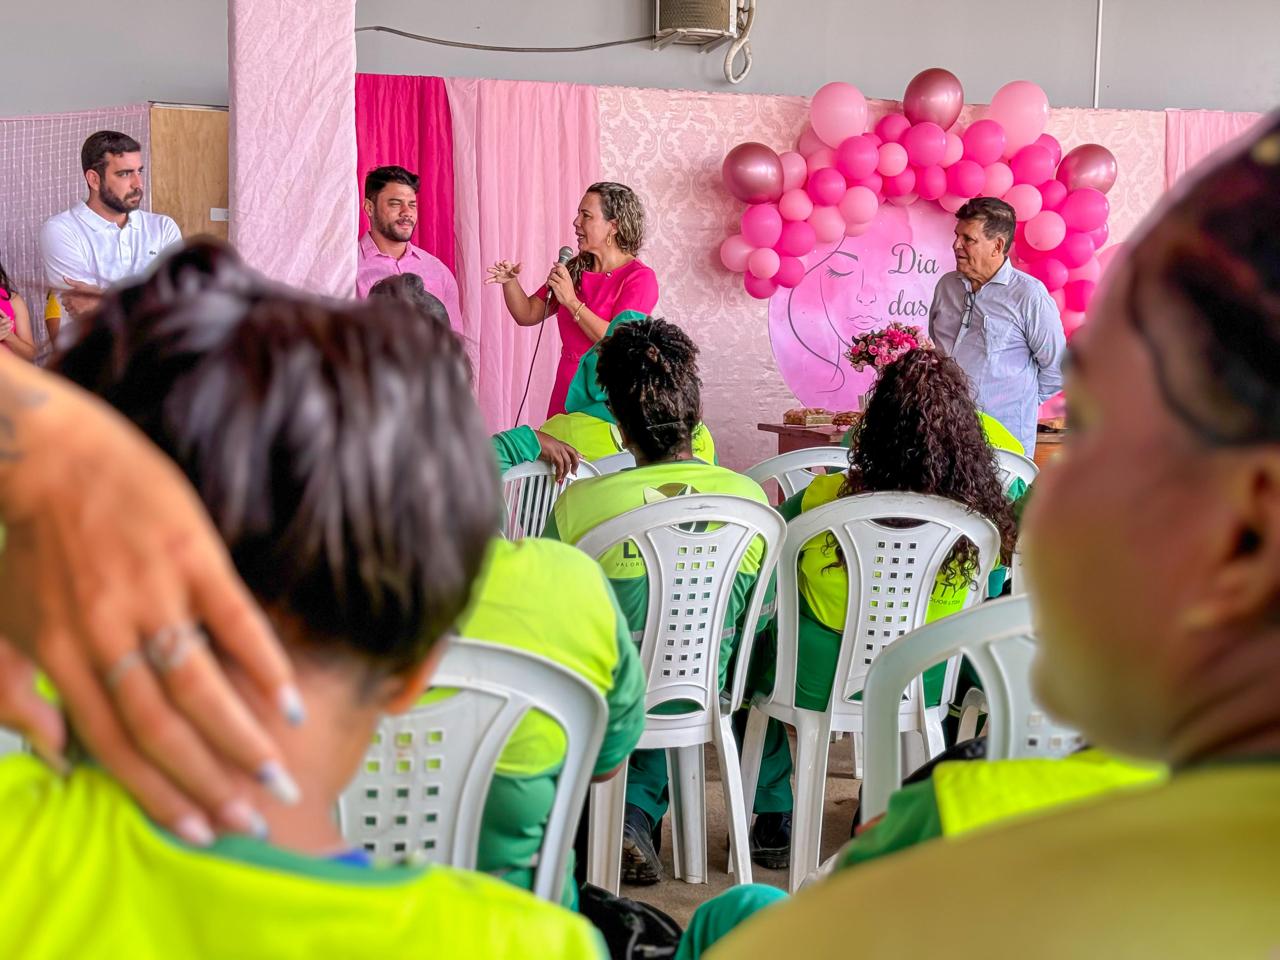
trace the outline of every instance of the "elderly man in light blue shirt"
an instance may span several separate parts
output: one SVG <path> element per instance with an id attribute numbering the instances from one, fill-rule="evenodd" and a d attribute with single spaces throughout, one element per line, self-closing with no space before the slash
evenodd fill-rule
<path id="1" fill-rule="evenodd" d="M 1062 389 L 1061 363 L 1065 348 L 1065 337 L 1058 309 L 1042 282 L 1014 268 L 1007 257 L 1014 238 L 1015 216 L 1012 207 L 999 199 L 983 197 L 971 200 L 958 210 L 953 248 L 958 267 L 938 281 L 929 315 L 929 335 L 939 350 L 955 359 L 971 379 L 977 408 L 1002 423 L 1023 445 L 1028 456 L 1034 453 L 1039 406 Z"/>

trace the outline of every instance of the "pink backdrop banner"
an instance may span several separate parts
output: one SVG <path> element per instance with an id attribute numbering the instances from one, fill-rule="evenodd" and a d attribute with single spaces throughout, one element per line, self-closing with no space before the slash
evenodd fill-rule
<path id="1" fill-rule="evenodd" d="M 357 195 L 363 200 L 365 175 L 374 168 L 393 164 L 405 167 L 420 177 L 418 220 L 411 242 L 437 257 L 452 271 L 455 267 L 454 167 L 452 122 L 445 84 L 441 78 L 358 74 L 355 79 L 355 108 L 357 159 Z M 358 229 L 361 236 L 368 230 L 369 223 L 361 202 Z"/>
<path id="2" fill-rule="evenodd" d="M 512 428 L 532 363 L 533 377 L 520 422 L 539 425 L 547 408 L 561 342 L 554 323 L 543 324 L 542 343 L 534 358 L 539 328 L 519 328 L 507 313 L 500 286 L 484 284 L 488 266 L 501 258 L 523 263 L 520 281 L 529 294 L 543 283 L 562 245 L 574 246 L 572 222 L 585 187 L 600 178 L 597 88 L 579 85 L 449 78 L 446 83 L 453 121 L 457 266 L 465 337 L 475 372 L 477 393 L 490 430 Z"/>
<path id="3" fill-rule="evenodd" d="M 357 204 L 354 190 L 357 158 L 354 122 L 355 0 L 231 0 L 229 7 L 231 154 L 231 239 L 249 264 L 271 277 L 312 292 L 349 297 L 355 291 Z"/>
<path id="4" fill-rule="evenodd" d="M 1186 172 L 1217 151 L 1243 135 L 1262 119 L 1262 113 L 1234 113 L 1212 110 L 1186 110 L 1170 109 L 1165 111 L 1166 129 L 1166 184 L 1170 187 Z"/>

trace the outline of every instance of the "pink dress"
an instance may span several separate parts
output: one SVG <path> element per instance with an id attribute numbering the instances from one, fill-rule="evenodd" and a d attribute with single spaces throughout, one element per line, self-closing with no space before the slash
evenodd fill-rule
<path id="1" fill-rule="evenodd" d="M 6 319 L 0 319 L 0 324 L 4 324 L 13 325 L 14 334 L 16 334 L 15 311 L 12 301 L 11 295 L 0 286 L 0 318 L 8 318 Z M 12 351 L 8 338 L 0 341 L 0 346 Z"/>
<path id="2" fill-rule="evenodd" d="M 619 313 L 630 309 L 650 314 L 658 301 L 658 287 L 656 273 L 638 258 L 611 272 L 583 272 L 577 293 L 586 307 L 602 319 L 610 322 Z M 548 410 L 547 418 L 564 413 L 567 391 L 582 358 L 593 345 L 592 341 L 573 318 L 571 310 L 560 304 L 557 315 L 562 347 Z M 545 298 L 547 290 L 545 285 L 535 294 L 539 298 Z"/>

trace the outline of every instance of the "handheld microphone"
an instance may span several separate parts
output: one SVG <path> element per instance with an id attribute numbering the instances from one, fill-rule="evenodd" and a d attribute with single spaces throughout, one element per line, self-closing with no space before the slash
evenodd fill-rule
<path id="1" fill-rule="evenodd" d="M 557 265 L 565 265 L 574 257 L 574 251 L 569 246 L 562 246 L 559 251 Z M 548 291 L 544 308 L 544 320 L 546 315 L 546 311 L 549 311 L 551 301 L 554 295 L 548 283 Z"/>
<path id="2" fill-rule="evenodd" d="M 543 334 L 549 316 L 550 304 L 554 294 L 548 283 L 548 290 L 544 306 L 544 319 L 539 325 L 539 331 L 535 346 L 535 350 L 531 360 L 525 389 L 514 421 L 518 425 L 526 402 L 531 382 L 533 370 Z M 562 246 L 559 251 L 557 265 L 565 265 L 573 258 L 574 252 L 572 248 L 567 246 Z"/>

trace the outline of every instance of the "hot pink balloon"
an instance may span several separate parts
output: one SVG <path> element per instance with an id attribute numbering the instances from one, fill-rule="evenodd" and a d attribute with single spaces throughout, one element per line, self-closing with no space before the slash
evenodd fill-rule
<path id="1" fill-rule="evenodd" d="M 1064 288 L 1067 310 L 1084 312 L 1098 284 L 1088 280 L 1076 280 L 1067 283 Z"/>
<path id="2" fill-rule="evenodd" d="M 907 150 L 898 143 L 889 142 L 882 145 L 878 150 L 879 156 L 877 171 L 883 177 L 895 176 L 905 170 L 908 164 Z"/>
<path id="3" fill-rule="evenodd" d="M 838 208 L 833 206 L 822 206 L 816 208 L 807 222 L 814 230 L 818 241 L 824 243 L 833 242 L 845 235 L 846 227 L 845 221 Z"/>
<path id="4" fill-rule="evenodd" d="M 947 142 L 943 160 L 941 166 L 948 167 L 952 165 L 963 157 L 964 149 L 964 142 L 960 136 L 952 131 L 946 134 Z"/>
<path id="5" fill-rule="evenodd" d="M 1036 187 L 1026 183 L 1021 183 L 1013 186 L 1001 197 L 1013 207 L 1016 219 L 1020 221 L 1028 221 L 1040 213 L 1042 206 L 1042 196 Z"/>
<path id="6" fill-rule="evenodd" d="M 796 287 L 804 278 L 804 266 L 802 261 L 795 257 L 785 256 L 781 258 L 779 268 L 772 279 L 779 287 L 790 289 Z"/>
<path id="7" fill-rule="evenodd" d="M 885 143 L 898 142 L 911 126 L 911 122 L 904 115 L 891 113 L 882 117 L 875 127 L 875 133 Z"/>
<path id="8" fill-rule="evenodd" d="M 849 138 L 842 142 L 836 153 L 836 168 L 851 182 L 862 180 L 874 172 L 879 161 L 878 146 L 868 134 Z"/>
<path id="9" fill-rule="evenodd" d="M 1067 228 L 1062 216 L 1052 211 L 1043 211 L 1025 224 L 1025 236 L 1027 244 L 1033 248 L 1042 251 L 1050 251 L 1057 247 L 1064 239 Z M 744 228 L 744 235 L 749 237 Z"/>
<path id="10" fill-rule="evenodd" d="M 796 188 L 784 193 L 778 204 L 780 215 L 787 221 L 805 221 L 812 212 L 814 205 L 806 190 L 802 188 Z"/>
<path id="11" fill-rule="evenodd" d="M 1056 168 L 1062 157 L 1063 151 L 1060 143 L 1057 138 L 1047 133 L 1043 133 L 1036 139 L 1035 144 L 1042 146 L 1049 151 L 1053 159 L 1053 163 Z"/>
<path id="12" fill-rule="evenodd" d="M 947 142 L 946 132 L 937 123 L 927 122 L 917 123 L 904 133 L 900 142 L 907 152 L 910 163 L 919 167 L 924 167 L 940 164 L 945 154 Z"/>
<path id="13" fill-rule="evenodd" d="M 1109 225 L 1104 222 L 1101 226 L 1089 233 L 1089 237 L 1093 242 L 1095 249 L 1099 250 L 1106 245 L 1109 238 Z"/>
<path id="14" fill-rule="evenodd" d="M 1058 309 L 1060 316 L 1065 310 L 1065 295 L 1062 290 L 1058 290 L 1054 291 L 1050 291 L 1050 295 Z"/>
<path id="15" fill-rule="evenodd" d="M 822 149 L 826 146 L 814 131 L 811 125 L 806 126 L 797 141 L 796 152 L 800 153 L 806 159 L 818 150 Z"/>
<path id="16" fill-rule="evenodd" d="M 823 147 L 807 157 L 807 169 L 808 177 L 812 178 L 817 171 L 835 167 L 835 152 L 831 148 Z"/>
<path id="17" fill-rule="evenodd" d="M 813 97 L 810 107 L 810 121 L 814 131 L 827 146 L 834 148 L 847 138 L 864 132 L 867 118 L 867 105 L 864 95 L 853 85 L 839 81 L 825 84 Z"/>
<path id="18" fill-rule="evenodd" d="M 755 250 L 748 259 L 748 270 L 750 274 L 760 279 L 771 279 L 776 273 L 780 264 L 779 254 L 774 249 L 765 248 Z"/>
<path id="19" fill-rule="evenodd" d="M 916 174 L 913 168 L 908 167 L 897 175 L 886 177 L 884 181 L 884 191 L 886 198 L 901 198 L 913 193 L 916 185 Z"/>
<path id="20" fill-rule="evenodd" d="M 1049 108 L 1047 96 L 1039 86 L 1029 81 L 1021 80 L 1009 82 L 996 91 L 985 116 L 1000 123 L 1004 130 L 1006 140 L 1003 156 L 1007 158 L 1023 147 L 1033 143 L 1043 131 L 1048 118 Z"/>
<path id="21" fill-rule="evenodd" d="M 944 130 L 951 127 L 958 118 L 964 103 L 963 89 L 959 80 L 951 72 L 941 68 L 929 68 L 916 75 L 908 84 L 902 102 L 904 114 L 911 123 L 932 122 Z"/>
<path id="22" fill-rule="evenodd" d="M 1105 194 L 1115 183 L 1118 173 L 1117 163 L 1113 154 L 1106 148 L 1098 144 L 1084 144 L 1073 149 L 1064 156 L 1058 168 L 1057 177 L 1071 190 L 1089 187 Z"/>
<path id="23" fill-rule="evenodd" d="M 983 189 L 986 179 L 986 174 L 982 167 L 972 160 L 963 159 L 946 170 L 949 193 L 953 195 L 969 198 L 975 196 Z"/>
<path id="24" fill-rule="evenodd" d="M 1029 263 L 1026 272 L 1042 282 L 1051 293 L 1061 290 L 1068 281 L 1068 270 L 1062 263 L 1050 257 Z"/>
<path id="25" fill-rule="evenodd" d="M 838 206 L 840 212 L 847 224 L 869 222 L 874 218 L 879 206 L 879 202 L 875 193 L 867 187 L 856 185 L 848 189 Z"/>
<path id="26" fill-rule="evenodd" d="M 797 151 L 788 151 L 778 155 L 783 171 L 783 185 L 784 193 L 803 187 L 808 174 L 806 158 Z"/>
<path id="27" fill-rule="evenodd" d="M 918 171 L 916 182 L 916 189 L 921 199 L 928 200 L 936 200 L 946 193 L 947 185 L 946 171 L 940 166 L 935 165 L 924 168 Z"/>
<path id="28" fill-rule="evenodd" d="M 1004 130 L 997 121 L 990 119 L 982 119 L 971 124 L 962 135 L 963 145 L 963 157 L 984 167 L 1000 159 L 1005 149 L 1006 138 Z"/>
<path id="29" fill-rule="evenodd" d="M 981 194 L 985 196 L 1000 198 L 1014 185 L 1014 176 L 1008 165 L 1000 161 L 996 161 L 986 167 L 984 173 L 985 179 Z"/>
<path id="30" fill-rule="evenodd" d="M 1069 228 L 1084 232 L 1093 231 L 1105 223 L 1109 214 L 1109 204 L 1105 196 L 1099 191 L 1090 187 L 1084 187 L 1071 191 L 1060 207 L 1060 213 Z"/>
<path id="31" fill-rule="evenodd" d="M 1043 209 L 1053 210 L 1057 211 L 1066 197 L 1068 192 L 1066 186 L 1056 180 L 1050 180 L 1038 186 L 1043 200 L 1042 205 Z"/>
<path id="32" fill-rule="evenodd" d="M 1081 266 L 1069 270 L 1068 277 L 1068 281 L 1083 280 L 1091 281 L 1095 283 L 1100 280 L 1102 271 L 1098 258 L 1095 256 L 1090 258 Z"/>
<path id="33" fill-rule="evenodd" d="M 809 179 L 807 187 L 808 193 L 816 205 L 831 206 L 837 204 L 842 199 L 847 188 L 847 183 L 839 171 L 833 168 L 825 168 L 816 171 Z"/>
<path id="34" fill-rule="evenodd" d="M 869 132 L 862 135 L 875 147 L 878 148 L 885 140 L 873 132 Z"/>
<path id="35" fill-rule="evenodd" d="M 1081 312 L 1067 310 L 1061 313 L 1061 318 L 1065 336 L 1068 342 L 1084 324 L 1085 320 L 1085 314 Z"/>
<path id="36" fill-rule="evenodd" d="M 772 149 L 761 143 L 749 142 L 734 147 L 725 158 L 722 167 L 722 178 L 727 188 L 733 196 L 746 203 L 760 203 L 776 201 L 783 193 L 783 169 L 779 157 Z"/>
<path id="37" fill-rule="evenodd" d="M 968 198 L 951 194 L 944 194 L 938 201 L 940 206 L 945 210 L 954 214 L 966 203 Z"/>
<path id="38" fill-rule="evenodd" d="M 1053 255 L 1060 260 L 1070 269 L 1081 267 L 1093 257 L 1095 251 L 1094 246 L 1088 235 L 1068 229 L 1067 234 L 1060 245 L 1055 249 Z"/>
<path id="39" fill-rule="evenodd" d="M 783 225 L 783 220 L 776 206 L 772 204 L 759 204 L 748 208 L 743 215 L 741 223 L 741 234 L 752 246 L 758 248 L 774 246 L 780 238 Z"/>
<path id="40" fill-rule="evenodd" d="M 778 290 L 778 284 L 772 279 L 761 279 L 748 272 L 743 277 L 744 288 L 749 295 L 757 299 L 768 299 Z"/>
<path id="41" fill-rule="evenodd" d="M 720 256 L 722 264 L 729 270 L 736 273 L 741 273 L 747 269 L 747 261 L 754 248 L 741 234 L 734 234 L 725 239 L 720 248 Z"/>
<path id="42" fill-rule="evenodd" d="M 793 257 L 803 257 L 812 251 L 816 244 L 816 235 L 812 226 L 805 221 L 785 223 L 776 247 L 777 252 L 783 255 Z"/>
<path id="43" fill-rule="evenodd" d="M 1018 150 L 1010 160 L 1009 165 L 1014 175 L 1015 183 L 1026 184 L 1037 186 L 1052 179 L 1054 172 L 1054 162 L 1051 152 L 1045 147 L 1034 143 Z"/>
<path id="44" fill-rule="evenodd" d="M 883 191 L 883 179 L 880 174 L 874 172 L 862 179 L 858 184 L 866 187 L 874 193 L 878 195 Z"/>

